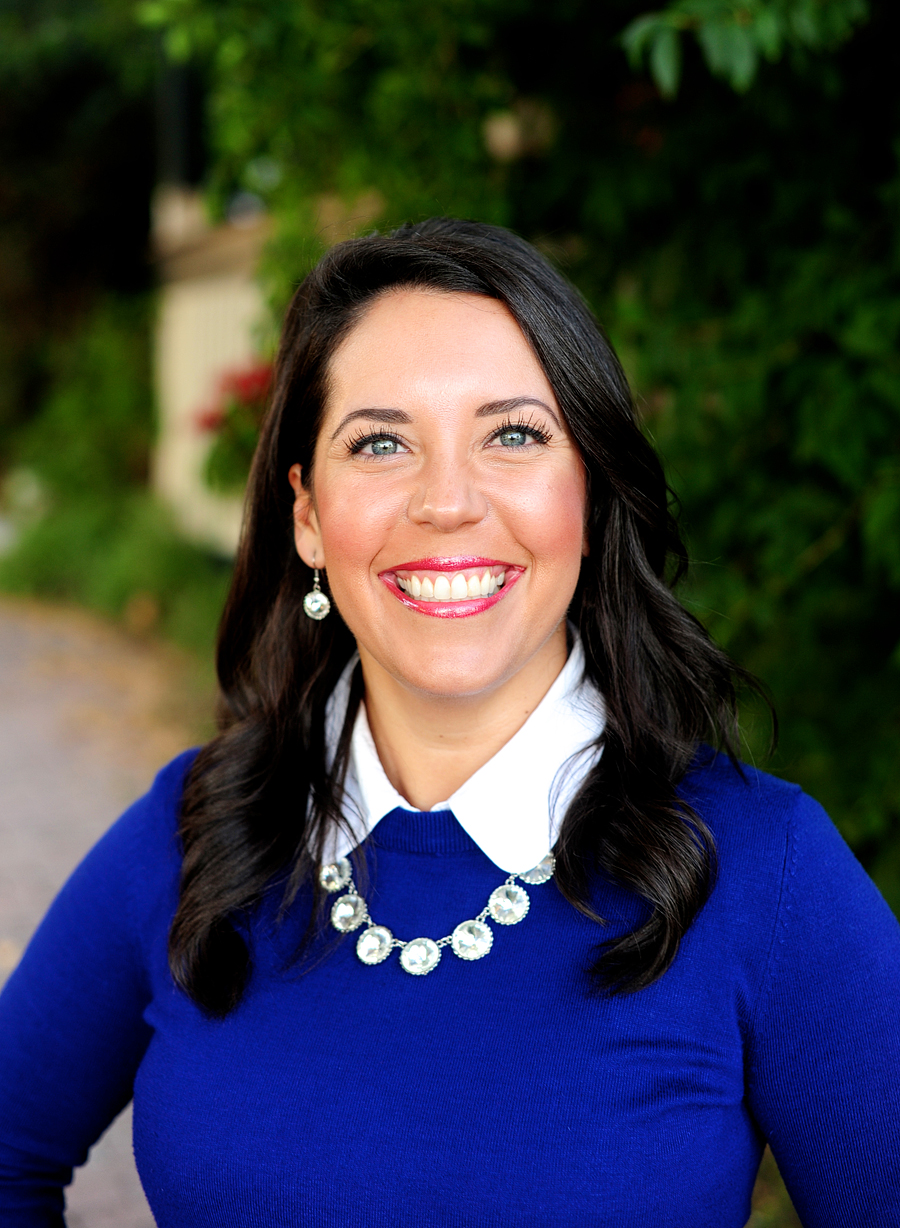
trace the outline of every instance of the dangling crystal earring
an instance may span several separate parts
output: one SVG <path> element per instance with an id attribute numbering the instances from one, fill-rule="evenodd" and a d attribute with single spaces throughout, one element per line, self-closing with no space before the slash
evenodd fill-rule
<path id="1" fill-rule="evenodd" d="M 313 620 L 322 620 L 330 613 L 331 603 L 327 595 L 320 590 L 319 570 L 315 566 L 315 555 L 313 555 L 313 566 L 314 574 L 312 590 L 305 595 L 303 603 L 305 614 Z"/>

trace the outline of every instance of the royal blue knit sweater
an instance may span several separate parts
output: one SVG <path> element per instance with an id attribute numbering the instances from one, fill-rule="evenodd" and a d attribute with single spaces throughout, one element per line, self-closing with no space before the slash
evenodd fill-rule
<path id="1" fill-rule="evenodd" d="M 428 976 L 408 976 L 394 957 L 372 968 L 355 958 L 355 937 L 330 936 L 303 975 L 288 965 L 310 905 L 304 896 L 280 927 L 268 907 L 249 926 L 254 967 L 245 998 L 226 1020 L 210 1020 L 173 984 L 166 963 L 166 936 L 176 902 L 179 860 L 175 815 L 189 756 L 181 756 L 104 837 L 64 887 L 0 998 L 0 1224 L 7 1228 L 62 1224 L 63 1185 L 109 1122 L 134 1095 L 134 1152 L 147 1196 L 160 1228 L 444 1228 L 496 1225 L 613 1228 L 742 1228 L 764 1140 L 769 1141 L 806 1228 L 881 1228 L 900 1224 L 900 937 L 896 921 L 821 809 L 795 787 L 749 770 L 744 781 L 721 757 L 691 771 L 683 791 L 711 827 L 719 846 L 719 880 L 667 973 L 648 989 L 620 998 L 593 995 L 583 971 L 598 940 L 635 927 L 642 907 L 625 889 L 597 883 L 595 904 L 609 922 L 604 931 L 574 910 L 551 883 L 529 888 L 531 911 L 519 925 L 496 929 L 493 951 L 476 963 L 459 960 L 448 951 Z M 402 938 L 442 936 L 479 911 L 503 877 L 449 814 L 394 811 L 370 836 L 370 914 Z"/>

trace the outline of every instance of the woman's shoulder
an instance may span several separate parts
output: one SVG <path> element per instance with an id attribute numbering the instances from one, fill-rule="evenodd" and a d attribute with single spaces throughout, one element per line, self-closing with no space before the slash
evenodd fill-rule
<path id="1" fill-rule="evenodd" d="M 200 750 L 195 747 L 182 752 L 159 770 L 147 792 L 130 805 L 109 831 L 106 838 L 157 846 L 161 838 L 167 845 L 177 833 L 179 813 L 186 777 Z"/>
<path id="2" fill-rule="evenodd" d="M 681 795 L 709 828 L 716 843 L 717 881 L 711 902 L 713 911 L 736 912 L 741 915 L 801 917 L 806 913 L 820 915 L 826 899 L 839 911 L 857 908 L 858 916 L 895 930 L 897 925 L 877 890 L 823 807 L 796 785 L 744 764 L 733 764 L 727 756 L 703 748 L 682 783 Z"/>
<path id="3" fill-rule="evenodd" d="M 724 754 L 703 743 L 698 749 L 683 781 L 684 791 L 718 797 L 731 803 L 781 806 L 789 798 L 801 791 L 799 786 L 740 761 L 736 762 Z"/>
<path id="4" fill-rule="evenodd" d="M 144 803 L 155 814 L 176 820 L 187 775 L 200 751 L 201 747 L 193 747 L 183 751 L 158 771 L 150 788 L 136 804 Z"/>
<path id="5" fill-rule="evenodd" d="M 703 745 L 698 752 L 679 789 L 680 794 L 711 829 L 717 842 L 752 844 L 761 852 L 761 845 L 772 843 L 783 848 L 792 831 L 809 824 L 834 826 L 821 806 L 797 785 L 741 762 L 734 762 L 726 755 Z"/>
<path id="6" fill-rule="evenodd" d="M 705 746 L 701 748 L 680 787 L 680 794 L 709 829 L 715 842 L 717 868 L 715 897 L 721 908 L 740 902 L 740 911 L 770 916 L 784 905 L 784 887 L 794 882 L 798 855 L 808 864 L 834 860 L 836 850 L 841 862 L 856 862 L 825 810 L 797 785 L 743 763 L 737 763 Z"/>
<path id="7" fill-rule="evenodd" d="M 885 969 L 900 969 L 900 931 L 895 917 L 824 809 L 798 786 L 746 765 L 735 765 L 725 756 L 704 750 L 683 781 L 680 794 L 709 829 L 715 842 L 716 870 L 712 892 L 684 941 L 685 967 L 715 968 L 720 981 L 735 986 L 743 1017 L 755 1028 L 784 1025 L 802 1001 L 819 1002 L 810 967 L 838 978 L 872 973 L 872 984 L 886 988 Z M 896 987 L 895 970 L 886 976 Z"/>

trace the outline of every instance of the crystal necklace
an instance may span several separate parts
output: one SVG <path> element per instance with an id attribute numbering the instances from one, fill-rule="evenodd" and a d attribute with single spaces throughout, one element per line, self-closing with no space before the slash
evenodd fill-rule
<path id="1" fill-rule="evenodd" d="M 443 948 L 449 945 L 458 958 L 469 961 L 483 958 L 492 948 L 494 934 L 487 923 L 489 919 L 500 925 L 515 925 L 527 915 L 531 901 L 526 891 L 516 883 L 517 878 L 528 885 L 544 884 L 553 876 L 556 859 L 549 852 L 537 866 L 527 872 L 509 875 L 503 884 L 493 891 L 485 907 L 476 918 L 461 922 L 451 934 L 436 941 L 426 937 L 405 941 L 397 939 L 387 927 L 374 924 L 369 914 L 367 904 L 354 885 L 351 865 L 347 858 L 322 866 L 319 875 L 320 885 L 330 894 L 345 891 L 333 904 L 330 916 L 332 926 L 342 934 L 366 926 L 356 943 L 357 957 L 366 965 L 376 965 L 385 960 L 394 948 L 400 949 L 400 965 L 410 975 L 423 975 L 434 969 L 440 961 Z"/>

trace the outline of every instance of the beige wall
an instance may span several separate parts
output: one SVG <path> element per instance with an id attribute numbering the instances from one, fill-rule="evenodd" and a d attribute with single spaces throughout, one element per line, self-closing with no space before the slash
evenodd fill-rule
<path id="1" fill-rule="evenodd" d="M 249 225 L 207 227 L 198 194 L 168 187 L 159 193 L 154 210 L 154 235 L 160 262 L 161 281 L 155 350 L 159 430 L 153 465 L 153 488 L 172 511 L 181 530 L 193 540 L 226 555 L 234 554 L 241 526 L 242 499 L 211 492 L 202 476 L 213 436 L 198 425 L 198 415 L 216 403 L 219 383 L 226 372 L 252 365 L 258 356 L 257 339 L 266 317 L 265 303 L 253 275 L 268 229 L 264 218 L 252 220 Z"/>
<path id="2" fill-rule="evenodd" d="M 157 384 L 160 424 L 154 467 L 154 488 L 173 511 L 182 530 L 194 540 L 229 555 L 235 551 L 240 528 L 241 499 L 212 493 L 203 480 L 203 469 L 213 437 L 197 425 L 198 414 L 215 402 L 218 384 L 225 371 L 251 364 L 255 357 L 254 338 L 265 310 L 260 292 L 253 280 L 242 273 L 185 280 L 165 285 L 161 290 L 156 345 Z"/>

